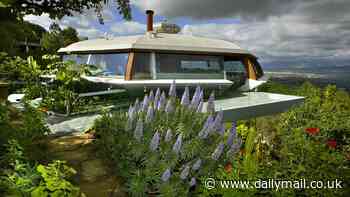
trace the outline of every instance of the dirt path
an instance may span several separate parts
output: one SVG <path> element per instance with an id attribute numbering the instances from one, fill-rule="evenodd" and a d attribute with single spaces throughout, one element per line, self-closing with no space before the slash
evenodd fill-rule
<path id="1" fill-rule="evenodd" d="M 121 180 L 114 176 L 111 169 L 106 162 L 98 158 L 96 154 L 96 148 L 93 142 L 94 140 L 90 134 L 80 134 L 78 135 L 68 135 L 54 138 L 48 141 L 48 153 L 55 159 L 68 161 L 66 162 L 77 171 L 77 173 L 74 178 L 75 182 L 78 183 L 81 190 L 87 197 L 112 197 L 127 196 L 121 189 Z"/>

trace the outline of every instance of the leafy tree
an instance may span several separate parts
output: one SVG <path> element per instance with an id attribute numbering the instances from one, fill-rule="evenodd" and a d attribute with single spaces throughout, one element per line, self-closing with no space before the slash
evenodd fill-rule
<path id="1" fill-rule="evenodd" d="M 50 25 L 50 32 L 44 33 L 41 42 L 42 47 L 48 52 L 51 53 L 55 53 L 59 48 L 64 47 L 72 43 L 79 41 L 78 35 L 77 31 L 73 28 L 72 27 L 68 27 L 62 30 L 59 26 L 58 24 L 54 23 Z"/>
<path id="2" fill-rule="evenodd" d="M 47 12 L 50 16 L 50 18 L 61 18 L 64 16 L 72 16 L 74 12 L 82 13 L 86 9 L 90 9 L 95 8 L 97 12 L 99 7 L 101 3 L 109 3 L 111 0 L 58 0 L 54 1 L 48 0 L 35 1 L 31 0 L 0 0 L 0 7 L 10 10 L 12 14 L 20 18 L 27 14 L 40 15 Z M 129 0 L 117 0 L 118 7 L 119 13 L 123 15 L 124 18 L 128 20 L 131 19 L 130 9 L 130 5 Z"/>
<path id="3" fill-rule="evenodd" d="M 78 38 L 78 34 L 76 30 L 75 29 L 71 27 L 68 27 L 63 30 L 62 30 L 61 34 L 63 38 L 63 45 L 66 46 L 75 42 L 79 41 L 80 39 Z"/>

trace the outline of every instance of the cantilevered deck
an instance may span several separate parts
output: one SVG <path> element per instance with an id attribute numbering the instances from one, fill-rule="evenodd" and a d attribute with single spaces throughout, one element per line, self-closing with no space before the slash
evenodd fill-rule
<path id="1" fill-rule="evenodd" d="M 287 110 L 293 106 L 300 104 L 304 101 L 304 97 L 294 96 L 289 95 L 277 94 L 262 92 L 246 92 L 238 94 L 231 98 L 223 99 L 215 101 L 215 111 L 223 110 L 224 114 L 224 121 L 233 121 L 254 118 L 259 116 L 263 116 L 270 115 L 283 112 Z M 204 103 L 203 113 L 205 112 L 207 103 Z"/>

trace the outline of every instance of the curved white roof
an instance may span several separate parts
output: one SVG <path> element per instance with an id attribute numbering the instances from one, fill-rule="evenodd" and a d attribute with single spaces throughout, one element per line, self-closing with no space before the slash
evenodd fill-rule
<path id="1" fill-rule="evenodd" d="M 156 33 L 158 34 L 148 35 L 150 34 L 131 36 L 125 36 L 117 37 L 109 39 L 97 39 L 81 41 L 70 45 L 64 48 L 60 48 L 58 52 L 65 53 L 75 52 L 102 51 L 117 51 L 133 49 L 140 50 L 156 50 L 179 51 L 204 52 L 221 53 L 235 53 L 250 54 L 250 52 L 242 49 L 237 45 L 231 42 L 215 39 L 201 37 L 188 35 L 178 34 Z"/>

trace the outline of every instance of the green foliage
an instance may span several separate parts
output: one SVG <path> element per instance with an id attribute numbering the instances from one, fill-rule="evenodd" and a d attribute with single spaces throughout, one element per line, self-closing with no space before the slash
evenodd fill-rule
<path id="1" fill-rule="evenodd" d="M 9 57 L 8 54 L 4 52 L 0 52 L 0 73 L 2 78 L 6 78 L 10 80 L 16 80 L 23 79 L 23 70 L 26 64 L 26 61 L 19 57 Z"/>
<path id="2" fill-rule="evenodd" d="M 6 0 L 1 2 L 1 8 L 8 9 L 12 10 L 13 15 L 14 15 L 21 19 L 25 15 L 33 14 L 34 15 L 40 15 L 44 13 L 49 13 L 50 18 L 54 19 L 61 18 L 65 16 L 72 16 L 74 12 L 82 12 L 87 9 L 95 8 L 95 9 L 103 3 L 108 3 L 110 0 L 77 0 L 55 1 L 45 1 L 45 6 L 42 5 L 42 2 L 38 1 L 22 0 Z M 117 0 L 118 9 L 125 19 L 130 19 L 131 15 L 129 0 Z"/>
<path id="3" fill-rule="evenodd" d="M 0 53 L 0 78 L 7 80 L 11 82 L 23 82 L 25 87 L 28 89 L 26 90 L 27 94 L 26 97 L 30 99 L 39 97 L 43 95 L 43 91 L 41 87 L 41 80 L 40 76 L 42 73 L 43 68 L 35 61 L 33 57 L 29 57 L 25 60 L 19 57 L 10 57 L 5 53 Z"/>
<path id="4" fill-rule="evenodd" d="M 39 57 L 43 54 L 40 47 L 29 47 L 29 51 L 26 51 L 24 44 L 25 42 L 39 44 L 43 33 L 47 31 L 41 26 L 24 21 L 19 21 L 14 18 L 11 12 L 7 13 L 6 11 L 3 11 L 7 9 L 0 8 L 0 24 L 1 28 L 0 32 L 0 36 L 2 40 L 0 43 L 0 50 L 7 53 L 12 56 L 18 56 L 25 57 L 29 55 Z"/>
<path id="5" fill-rule="evenodd" d="M 337 90 L 335 86 L 329 86 L 323 89 L 316 87 L 309 83 L 306 83 L 300 87 L 291 88 L 280 84 L 268 83 L 259 90 L 277 93 L 294 94 L 306 97 L 305 102 L 301 105 L 293 108 L 287 112 L 277 116 L 259 118 L 257 121 L 257 130 L 253 127 L 249 128 L 248 136 L 244 144 L 244 152 L 241 156 L 241 159 L 232 163 L 234 169 L 230 172 L 226 172 L 224 166 L 216 171 L 218 179 L 239 180 L 266 180 L 270 179 L 279 180 L 295 180 L 306 179 L 307 183 L 314 180 L 323 181 L 325 185 L 328 181 L 341 180 L 343 189 L 281 189 L 277 191 L 270 189 L 246 189 L 238 190 L 240 195 L 250 196 L 255 195 L 282 196 L 346 196 L 349 192 L 349 182 L 350 178 L 349 161 L 349 138 L 350 126 L 349 122 L 350 112 L 350 98 L 349 94 L 343 91 Z M 232 189 L 218 191 L 217 193 L 227 197 L 233 195 Z M 336 145 L 329 144 L 329 140 L 336 140 Z M 314 133 L 307 131 L 311 129 L 315 131 Z M 255 135 L 254 140 L 251 140 L 253 135 Z"/>
<path id="6" fill-rule="evenodd" d="M 55 161 L 47 165 L 31 165 L 26 157 L 24 156 L 23 149 L 16 140 L 10 140 L 7 145 L 7 150 L 4 157 L 9 166 L 3 173 L 0 180 L 1 184 L 5 187 L 5 191 L 0 191 L 7 195 L 14 196 L 30 196 L 34 197 L 49 196 L 57 196 L 76 197 L 80 195 L 79 189 L 70 183 L 67 179 L 76 173 L 75 170 L 65 165 L 65 162 L 61 161 Z"/>
<path id="7" fill-rule="evenodd" d="M 38 187 L 37 187 L 31 192 L 31 196 L 35 197 L 46 196 L 59 197 L 64 196 L 71 197 L 75 196 L 79 196 L 79 189 L 66 180 L 68 178 L 77 173 L 75 170 L 65 165 L 65 162 L 61 161 L 55 161 L 47 166 L 42 165 L 38 165 L 36 169 L 40 174 L 42 178 L 41 182 L 40 182 Z"/>
<path id="8" fill-rule="evenodd" d="M 87 86 L 87 82 L 81 78 L 81 75 L 89 73 L 86 67 L 82 65 L 77 65 L 72 62 L 55 61 L 47 66 L 51 69 L 50 74 L 55 74 L 55 79 L 54 83 L 49 86 L 46 90 L 45 94 L 43 97 L 43 101 L 42 106 L 47 107 L 48 109 L 63 113 L 67 113 L 68 114 L 74 111 L 77 106 L 78 93 L 85 89 Z"/>
<path id="9" fill-rule="evenodd" d="M 19 57 L 8 57 L 6 53 L 0 53 L 0 74 L 2 73 L 10 81 L 16 80 L 24 82 L 24 87 L 25 99 L 28 101 L 38 98 L 43 98 L 42 107 L 62 113 L 69 113 L 74 111 L 78 106 L 77 104 L 81 105 L 86 103 L 77 103 L 78 93 L 86 91 L 87 85 L 87 81 L 83 80 L 80 76 L 84 74 L 89 74 L 88 66 L 78 65 L 72 62 L 63 62 L 55 55 L 46 55 L 42 58 L 45 61 L 46 65 L 39 64 L 33 57 L 28 57 L 26 61 Z M 55 82 L 48 84 L 43 84 L 42 74 L 52 75 L 55 76 Z"/>
<path id="10" fill-rule="evenodd" d="M 0 151 L 1 153 L 3 148 L 2 145 L 6 144 L 8 140 L 15 139 L 27 147 L 32 146 L 34 140 L 42 138 L 45 134 L 49 133 L 49 129 L 45 125 L 42 114 L 28 105 L 26 105 L 24 110 L 22 114 L 20 114 L 13 109 L 3 104 L 0 104 L 0 143 L 1 141 Z"/>
<path id="11" fill-rule="evenodd" d="M 68 27 L 62 30 L 61 29 L 57 24 L 53 23 L 50 27 L 50 32 L 48 32 L 44 33 L 41 40 L 41 44 L 44 49 L 49 53 L 51 54 L 55 54 L 59 48 L 61 48 L 73 43 L 79 41 L 78 35 L 77 31 L 73 28 L 72 27 Z"/>

